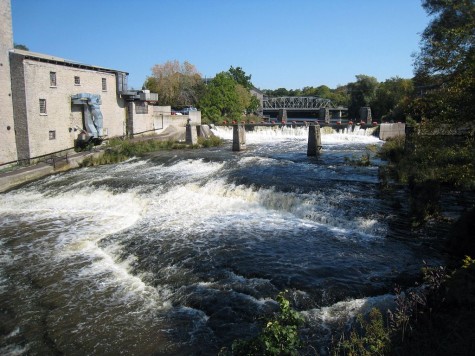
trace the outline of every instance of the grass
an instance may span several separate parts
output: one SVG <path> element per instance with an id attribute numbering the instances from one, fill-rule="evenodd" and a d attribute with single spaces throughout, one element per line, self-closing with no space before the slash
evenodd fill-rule
<path id="1" fill-rule="evenodd" d="M 164 150 L 183 149 L 194 149 L 206 147 L 213 147 L 221 145 L 223 141 L 220 137 L 212 136 L 206 139 L 201 137 L 198 138 L 198 144 L 192 145 L 171 141 L 162 141 L 150 139 L 139 141 L 134 141 L 126 139 L 119 139 L 117 138 L 109 140 L 108 146 L 105 150 L 103 155 L 99 157 L 88 157 L 81 163 L 81 167 L 118 163 L 126 160 L 132 157 L 139 157 L 151 152 Z"/>

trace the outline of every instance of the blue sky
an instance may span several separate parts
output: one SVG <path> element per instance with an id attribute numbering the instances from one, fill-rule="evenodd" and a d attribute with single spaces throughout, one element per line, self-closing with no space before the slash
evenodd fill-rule
<path id="1" fill-rule="evenodd" d="M 252 76 L 251 80 L 256 87 L 263 89 L 287 88 L 294 89 L 312 86 L 327 85 L 332 88 L 355 81 L 355 75 L 362 74 L 375 76 L 380 82 L 392 77 L 412 78 L 413 73 L 412 54 L 418 51 L 420 35 L 430 21 L 418 0 L 175 0 L 11 0 L 14 41 L 27 46 L 32 51 L 53 55 L 88 64 L 102 66 L 129 72 L 129 87 L 140 88 L 154 65 L 171 60 L 188 61 L 196 66 L 203 77 L 212 77 L 217 73 L 228 70 L 230 66 L 239 67 Z"/>

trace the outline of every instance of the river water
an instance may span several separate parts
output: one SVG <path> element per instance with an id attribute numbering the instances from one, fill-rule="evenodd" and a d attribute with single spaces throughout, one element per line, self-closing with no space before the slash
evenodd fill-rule
<path id="1" fill-rule="evenodd" d="M 324 349 L 332 328 L 343 320 L 374 305 L 385 306 L 391 303 L 394 284 L 418 274 L 424 260 L 437 262 L 439 254 L 411 236 L 405 220 L 404 192 L 386 193 L 380 189 L 377 159 L 371 156 L 372 165 L 363 167 L 351 163 L 368 153 L 367 145 L 380 146 L 380 140 L 361 131 L 347 134 L 326 134 L 322 135 L 323 151 L 318 157 L 306 157 L 307 133 L 305 128 L 266 129 L 247 133 L 247 151 L 232 153 L 230 140 L 220 148 L 160 152 L 114 165 L 78 169 L 42 179 L 0 196 L 0 354 L 23 355 L 64 354 L 68 355 L 103 354 L 165 355 L 214 354 L 234 340 L 256 334 L 260 320 L 278 309 L 274 298 L 280 291 L 288 290 L 288 296 L 310 325 L 305 336 L 316 349 Z M 230 129 L 222 128 L 214 132 L 226 139 L 233 137 Z"/>

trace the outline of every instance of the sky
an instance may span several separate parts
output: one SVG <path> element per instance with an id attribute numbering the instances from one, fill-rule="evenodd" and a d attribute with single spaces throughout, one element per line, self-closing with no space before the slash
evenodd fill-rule
<path id="1" fill-rule="evenodd" d="M 332 88 L 356 81 L 355 76 L 361 74 L 373 76 L 381 82 L 393 77 L 409 78 L 413 76 L 413 54 L 418 52 L 421 35 L 430 19 L 422 8 L 421 0 L 145 0 L 11 0 L 14 43 L 26 45 L 32 51 L 90 64 L 129 72 L 129 88 L 140 89 L 155 64 L 162 64 L 170 60 L 187 61 L 194 65 L 203 77 L 209 78 L 232 67 L 241 67 L 258 89 L 298 89 L 310 86 L 326 85 Z"/>

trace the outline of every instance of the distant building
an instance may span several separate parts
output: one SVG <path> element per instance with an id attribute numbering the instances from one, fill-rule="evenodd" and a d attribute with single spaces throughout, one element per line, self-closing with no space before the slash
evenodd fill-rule
<path id="1" fill-rule="evenodd" d="M 259 106 L 257 114 L 262 117 L 263 115 L 263 107 L 264 93 L 260 90 L 257 88 L 253 87 L 250 89 L 250 93 L 257 98 L 259 102 Z"/>

